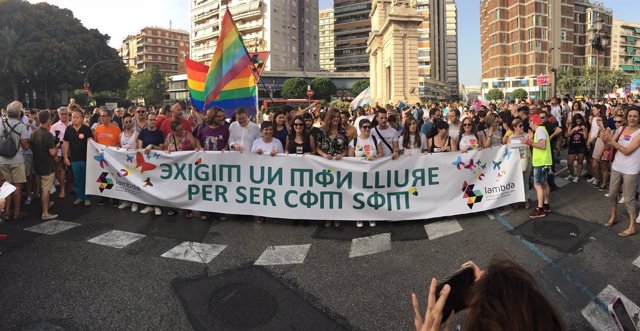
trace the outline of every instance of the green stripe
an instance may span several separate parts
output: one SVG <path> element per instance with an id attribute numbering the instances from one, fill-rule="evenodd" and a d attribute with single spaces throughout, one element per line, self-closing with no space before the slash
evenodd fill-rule
<path id="1" fill-rule="evenodd" d="M 250 87 L 241 88 L 230 90 L 226 90 L 221 92 L 219 97 L 218 100 L 223 100 L 243 98 L 248 97 L 255 96 L 256 88 L 255 86 L 248 86 Z"/>
<path id="2" fill-rule="evenodd" d="M 203 101 L 205 100 L 205 95 L 204 91 L 198 91 L 191 89 L 189 91 L 192 98 L 196 100 Z"/>

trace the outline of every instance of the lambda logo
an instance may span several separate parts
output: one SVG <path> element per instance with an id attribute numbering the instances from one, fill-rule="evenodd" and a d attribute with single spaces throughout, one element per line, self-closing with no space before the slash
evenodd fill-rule
<path id="1" fill-rule="evenodd" d="M 101 193 L 106 189 L 110 190 L 114 185 L 113 181 L 112 179 L 107 177 L 109 173 L 105 172 L 102 172 L 100 176 L 98 178 L 96 182 L 100 183 L 99 188 L 99 189 Z"/>
<path id="2" fill-rule="evenodd" d="M 462 189 L 463 193 L 463 198 L 468 200 L 467 201 L 467 206 L 471 209 L 472 209 L 474 204 L 476 203 L 480 203 L 482 201 L 483 195 L 482 191 L 478 190 L 474 190 L 474 184 L 468 184 L 467 181 L 464 181 Z"/>

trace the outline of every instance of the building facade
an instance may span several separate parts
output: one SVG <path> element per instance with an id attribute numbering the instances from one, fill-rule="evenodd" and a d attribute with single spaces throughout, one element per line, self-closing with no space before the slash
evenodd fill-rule
<path id="1" fill-rule="evenodd" d="M 319 19 L 318 0 L 190 0 L 191 18 L 191 58 L 208 65 L 214 53 L 220 30 L 219 23 L 228 7 L 249 52 L 270 51 L 270 56 L 264 70 L 319 71 Z"/>
<path id="2" fill-rule="evenodd" d="M 459 99 L 459 78 L 458 65 L 457 6 L 454 0 L 435 1 L 431 0 L 416 0 L 418 13 L 422 16 L 423 20 L 419 26 L 418 51 L 418 64 L 420 87 L 420 94 L 431 99 L 444 100 Z M 443 88 L 443 84 L 433 84 L 434 81 L 445 83 Z"/>
<path id="3" fill-rule="evenodd" d="M 482 65 L 482 96 L 486 95 L 490 89 L 499 88 L 508 96 L 515 89 L 522 88 L 528 91 L 532 98 L 550 98 L 553 94 L 553 74 L 559 70 L 578 69 L 591 66 L 610 67 L 610 47 L 601 52 L 592 47 L 589 38 L 589 30 L 597 20 L 603 20 L 605 32 L 611 33 L 612 12 L 600 3 L 585 0 L 482 0 L 480 7 L 480 22 Z M 536 78 L 541 75 L 549 76 L 549 87 L 538 87 Z"/>
<path id="4" fill-rule="evenodd" d="M 336 72 L 369 72 L 369 56 L 366 51 L 367 47 L 367 40 L 371 31 L 371 20 L 369 16 L 372 8 L 372 0 L 334 0 L 334 8 L 335 62 Z"/>
<path id="5" fill-rule="evenodd" d="M 640 23 L 634 23 L 618 20 L 614 20 L 613 22 L 611 42 L 611 68 L 623 70 L 624 72 L 634 74 L 640 74 Z"/>
<path id="6" fill-rule="evenodd" d="M 124 39 L 119 51 L 120 56 L 131 72 L 136 73 L 142 72 L 147 69 L 152 65 L 156 65 L 162 73 L 173 75 L 186 72 L 184 57 L 189 54 L 189 32 L 182 30 L 169 29 L 158 27 L 145 27 L 135 35 L 129 35 Z"/>
<path id="7" fill-rule="evenodd" d="M 334 44 L 335 40 L 334 33 L 334 11 L 333 7 L 328 9 L 322 10 L 319 13 L 319 64 L 321 69 L 332 72 L 335 71 L 335 55 L 334 53 L 335 49 Z"/>

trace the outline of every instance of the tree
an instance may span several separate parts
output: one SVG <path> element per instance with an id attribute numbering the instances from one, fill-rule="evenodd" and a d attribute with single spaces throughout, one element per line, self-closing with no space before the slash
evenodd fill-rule
<path id="1" fill-rule="evenodd" d="M 79 20 L 74 17 L 72 12 L 43 2 L 35 4 L 20 0 L 0 0 L 0 13 L 13 13 L 9 15 L 0 15 L 0 27 L 2 31 L 0 38 L 0 62 L 11 61 L 12 72 L 0 70 L 0 95 L 10 90 L 16 98 L 26 93 L 36 93 L 39 101 L 45 100 L 46 107 L 55 102 L 66 104 L 67 100 L 54 100 L 59 91 L 81 88 L 86 77 L 90 82 L 92 91 L 110 90 L 111 91 L 126 90 L 130 74 L 115 50 L 107 45 L 110 37 L 101 33 L 97 30 L 85 28 Z M 7 40 L 11 40 L 15 46 L 9 48 Z M 17 61 L 23 70 L 15 70 Z M 105 62 L 92 67 L 96 63 L 106 60 Z"/>
<path id="2" fill-rule="evenodd" d="M 16 31 L 6 26 L 0 30 L 0 77 L 5 77 L 10 84 L 14 100 L 18 100 L 18 81 L 19 77 L 23 76 L 25 71 L 21 58 L 14 56 L 19 46 L 20 36 Z"/>
<path id="3" fill-rule="evenodd" d="M 370 86 L 370 80 L 368 79 L 364 79 L 358 81 L 353 84 L 350 94 L 353 98 L 357 96 L 364 90 Z"/>
<path id="4" fill-rule="evenodd" d="M 307 97 L 306 92 L 308 84 L 303 78 L 291 78 L 284 81 L 281 95 L 287 99 L 303 99 Z"/>
<path id="5" fill-rule="evenodd" d="M 319 77 L 314 79 L 311 83 L 311 87 L 314 92 L 313 98 L 318 99 L 324 99 L 330 101 L 332 96 L 336 94 L 337 88 L 335 84 L 328 78 Z"/>
<path id="6" fill-rule="evenodd" d="M 487 94 L 487 99 L 495 101 L 498 100 L 502 100 L 504 97 L 502 90 L 495 88 L 490 90 L 489 91 Z"/>
<path id="7" fill-rule="evenodd" d="M 521 88 L 518 88 L 513 91 L 511 95 L 514 99 L 523 100 L 525 100 L 526 99 L 528 95 L 527 91 Z"/>
<path id="8" fill-rule="evenodd" d="M 160 72 L 157 66 L 153 65 L 144 71 L 131 77 L 129 84 L 129 88 L 127 92 L 127 98 L 130 99 L 140 98 L 144 99 L 145 105 L 161 105 L 164 99 L 164 93 L 166 89 L 166 76 Z"/>

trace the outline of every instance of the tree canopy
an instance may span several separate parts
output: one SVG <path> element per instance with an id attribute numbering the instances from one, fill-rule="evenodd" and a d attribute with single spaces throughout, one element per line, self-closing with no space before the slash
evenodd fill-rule
<path id="1" fill-rule="evenodd" d="M 515 99 L 521 100 L 525 100 L 526 99 L 528 95 L 527 91 L 521 88 L 517 88 L 511 93 L 511 97 L 512 97 Z"/>
<path id="2" fill-rule="evenodd" d="M 370 86 L 370 80 L 368 79 L 363 79 L 354 83 L 353 85 L 350 93 L 352 97 L 356 97 L 357 96 L 364 90 Z"/>
<path id="3" fill-rule="evenodd" d="M 289 99 L 300 99 L 307 98 L 306 93 L 307 88 L 308 84 L 303 78 L 291 78 L 284 81 L 282 91 L 282 97 Z"/>
<path id="4" fill-rule="evenodd" d="M 61 91 L 72 90 L 82 87 L 86 76 L 93 91 L 121 91 L 126 89 L 130 74 L 124 64 L 120 59 L 116 50 L 108 46 L 109 36 L 101 33 L 95 29 L 87 29 L 74 17 L 72 12 L 43 2 L 35 4 L 20 0 L 0 0 L 0 12 L 9 14 L 0 16 L 0 94 L 17 100 L 26 93 L 36 92 L 39 107 L 49 106 L 53 104 L 55 95 Z"/>
<path id="5" fill-rule="evenodd" d="M 337 88 L 335 84 L 328 78 L 322 77 L 318 77 L 311 81 L 311 87 L 314 92 L 313 98 L 317 99 L 321 99 L 330 101 L 332 96 L 336 95 Z"/>
<path id="6" fill-rule="evenodd" d="M 130 99 L 143 98 L 146 106 L 153 105 L 161 105 L 164 98 L 164 92 L 166 89 L 166 77 L 160 72 L 158 66 L 152 65 L 143 72 L 133 75 L 129 82 L 129 87 L 127 91 L 127 98 Z"/>
<path id="7" fill-rule="evenodd" d="M 574 70 L 570 69 L 558 71 L 557 76 L 557 87 L 560 94 L 568 94 L 572 96 L 578 95 L 587 96 L 591 96 L 595 94 L 595 86 L 596 82 L 595 75 L 596 71 L 595 67 L 590 67 L 579 70 Z M 619 69 L 613 69 L 602 67 L 598 69 L 598 76 L 599 94 L 603 95 L 612 91 L 615 86 L 623 87 L 630 83 L 633 78 L 638 79 L 639 77 L 635 77 Z"/>
<path id="8" fill-rule="evenodd" d="M 502 100 L 504 97 L 502 90 L 495 88 L 490 90 L 489 90 L 487 94 L 487 99 L 495 101 L 496 100 Z"/>

